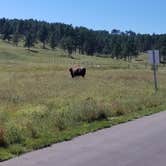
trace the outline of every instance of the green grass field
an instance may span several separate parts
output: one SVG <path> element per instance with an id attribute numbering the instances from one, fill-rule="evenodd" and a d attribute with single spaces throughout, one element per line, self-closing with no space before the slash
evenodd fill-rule
<path id="1" fill-rule="evenodd" d="M 130 63 L 120 60 L 115 60 L 107 58 L 94 57 L 79 55 L 73 55 L 73 59 L 67 57 L 63 51 L 58 49 L 53 52 L 50 48 L 43 50 L 38 46 L 29 51 L 20 46 L 15 47 L 10 44 L 0 41 L 0 161 L 13 157 L 22 153 L 47 146 L 53 143 L 70 139 L 75 136 L 106 127 L 130 120 L 166 109 L 166 69 L 161 66 L 158 71 L 159 86 L 159 90 L 157 94 L 154 93 L 153 77 L 151 67 L 146 64 L 146 55 L 141 55 L 138 60 L 134 60 Z M 87 74 L 85 78 L 78 78 L 72 79 L 69 74 L 68 68 L 76 64 L 87 67 Z"/>

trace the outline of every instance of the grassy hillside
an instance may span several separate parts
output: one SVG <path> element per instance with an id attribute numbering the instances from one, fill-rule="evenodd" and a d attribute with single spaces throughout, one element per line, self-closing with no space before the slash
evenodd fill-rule
<path id="1" fill-rule="evenodd" d="M 73 55 L 73 59 L 67 57 L 65 53 L 58 49 L 54 51 L 50 49 L 40 49 L 40 45 L 30 51 L 20 46 L 16 48 L 10 44 L 0 41 L 0 160 L 4 160 L 24 152 L 50 145 L 51 143 L 70 139 L 75 136 L 123 122 L 145 115 L 164 110 L 166 107 L 166 70 L 163 66 L 158 69 L 159 87 L 159 92 L 155 95 L 153 87 L 153 76 L 149 66 L 146 65 L 146 55 L 142 55 L 136 60 L 134 60 L 130 63 L 120 60 L 115 60 L 107 58 L 92 57 L 88 56 Z M 77 64 L 87 67 L 87 75 L 85 79 L 81 78 L 72 79 L 69 74 L 68 67 Z"/>

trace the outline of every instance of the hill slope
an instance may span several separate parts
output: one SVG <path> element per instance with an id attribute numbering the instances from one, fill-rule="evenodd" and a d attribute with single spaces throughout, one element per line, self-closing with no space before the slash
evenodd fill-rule
<path id="1" fill-rule="evenodd" d="M 44 50 L 39 47 L 33 48 L 33 50 L 29 51 L 22 47 L 15 47 L 10 44 L 0 41 L 0 160 L 6 159 L 18 154 L 45 146 L 55 142 L 69 139 L 76 135 L 78 135 L 104 127 L 105 127 L 137 117 L 154 112 L 160 111 L 165 109 L 166 97 L 166 70 L 163 68 L 159 68 L 158 77 L 160 81 L 160 91 L 154 95 L 152 72 L 149 67 L 145 68 L 144 62 L 136 61 L 129 63 L 106 58 L 73 55 L 73 59 L 67 57 L 63 51 L 59 50 L 53 51 L 49 49 Z M 87 67 L 87 74 L 85 79 L 81 78 L 72 79 L 67 68 L 75 64 Z"/>

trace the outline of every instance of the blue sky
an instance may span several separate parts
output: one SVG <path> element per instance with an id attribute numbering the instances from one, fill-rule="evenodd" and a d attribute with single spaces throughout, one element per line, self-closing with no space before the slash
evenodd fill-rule
<path id="1" fill-rule="evenodd" d="M 0 17 L 13 18 L 21 18 L 25 19 L 30 18 L 52 22 L 61 22 L 74 25 L 75 26 L 83 26 L 94 29 L 99 30 L 106 30 L 110 31 L 115 28 L 123 31 L 128 30 L 132 30 L 138 33 L 166 33 L 166 0 L 0 0 L 1 4 Z"/>

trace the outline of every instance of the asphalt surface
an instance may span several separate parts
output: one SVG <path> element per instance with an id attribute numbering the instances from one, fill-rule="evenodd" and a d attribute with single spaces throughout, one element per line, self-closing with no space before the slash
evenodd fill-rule
<path id="1" fill-rule="evenodd" d="M 29 153 L 5 162 L 1 162 L 0 166 L 166 166 L 166 112 L 161 112 L 161 113 L 146 117 L 124 124 L 119 125 L 111 128 L 92 133 L 76 138 L 71 141 L 56 144 L 50 147 L 44 149 Z"/>

